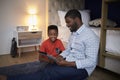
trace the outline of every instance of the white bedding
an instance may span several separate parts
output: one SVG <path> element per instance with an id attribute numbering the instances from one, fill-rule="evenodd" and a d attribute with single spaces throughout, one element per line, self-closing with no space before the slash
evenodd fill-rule
<path id="1" fill-rule="evenodd" d="M 110 52 L 114 52 L 114 54 L 120 54 L 120 31 L 113 30 L 109 30 L 107 31 L 106 42 L 106 51 Z M 100 36 L 100 28 L 96 28 L 92 27 L 91 29 L 97 34 L 97 36 L 101 37 Z"/>

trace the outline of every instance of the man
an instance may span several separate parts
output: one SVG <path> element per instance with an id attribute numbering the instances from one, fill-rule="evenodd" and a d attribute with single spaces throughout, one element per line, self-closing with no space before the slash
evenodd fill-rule
<path id="1" fill-rule="evenodd" d="M 67 49 L 60 54 L 57 58 L 57 65 L 52 65 L 47 67 L 45 71 L 46 78 L 43 79 L 48 80 L 82 80 L 89 76 L 93 71 L 95 68 L 97 63 L 97 59 L 99 46 L 99 39 L 92 30 L 87 27 L 87 26 L 82 23 L 81 16 L 78 10 L 74 9 L 72 10 L 70 10 L 66 13 L 65 18 L 66 24 L 68 28 L 69 28 L 72 33 L 69 40 Z"/>

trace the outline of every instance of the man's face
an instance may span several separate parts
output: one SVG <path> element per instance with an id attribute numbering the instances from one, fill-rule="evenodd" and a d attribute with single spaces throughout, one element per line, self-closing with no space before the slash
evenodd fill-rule
<path id="1" fill-rule="evenodd" d="M 76 32 L 78 28 L 78 24 L 77 24 L 76 20 L 69 17 L 66 17 L 65 19 L 67 27 L 69 28 L 71 32 Z"/>

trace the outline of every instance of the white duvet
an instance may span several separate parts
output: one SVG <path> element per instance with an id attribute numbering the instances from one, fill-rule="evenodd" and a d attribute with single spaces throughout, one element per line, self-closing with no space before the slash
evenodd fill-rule
<path id="1" fill-rule="evenodd" d="M 106 43 L 106 51 L 110 52 L 114 52 L 114 54 L 120 54 L 120 31 L 118 30 L 119 31 L 115 30 L 107 30 Z M 91 29 L 100 37 L 100 28 L 96 28 L 92 27 Z"/>

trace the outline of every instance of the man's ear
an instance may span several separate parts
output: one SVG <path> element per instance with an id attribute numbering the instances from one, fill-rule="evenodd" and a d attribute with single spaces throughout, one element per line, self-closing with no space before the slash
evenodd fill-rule
<path id="1" fill-rule="evenodd" d="M 76 16 L 75 20 L 78 24 L 79 26 L 83 24 L 82 21 L 82 20 L 77 17 Z"/>
<path id="2" fill-rule="evenodd" d="M 75 19 L 76 22 L 79 22 L 80 20 L 77 16 Z"/>

